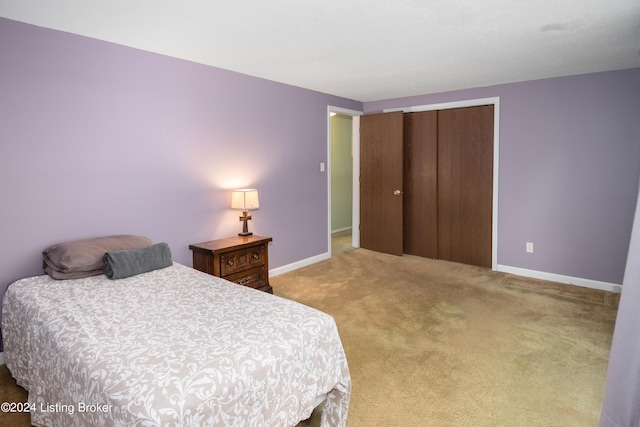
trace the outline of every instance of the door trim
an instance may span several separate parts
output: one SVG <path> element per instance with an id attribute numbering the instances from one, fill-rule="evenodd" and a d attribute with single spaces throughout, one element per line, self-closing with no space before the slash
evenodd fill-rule
<path id="1" fill-rule="evenodd" d="M 327 195 L 328 205 L 327 241 L 329 258 L 331 254 L 331 178 L 331 113 L 335 113 L 352 116 L 352 150 L 353 172 L 352 205 L 352 246 L 356 248 L 360 248 L 360 188 L 359 184 L 360 170 L 360 135 L 359 131 L 360 125 L 360 117 L 364 113 L 361 111 L 354 110 L 328 105 L 327 108 L 327 166 L 326 170 L 327 176 Z"/>
<path id="2" fill-rule="evenodd" d="M 384 109 L 383 112 L 391 112 L 402 111 L 406 113 L 448 109 L 469 107 L 485 105 L 494 105 L 494 127 L 493 132 L 494 136 L 493 157 L 493 195 L 492 218 L 492 270 L 497 270 L 498 266 L 497 258 L 498 252 L 498 192 L 499 184 L 498 180 L 499 174 L 499 137 L 500 101 L 500 97 L 491 97 L 487 98 L 482 98 L 431 104 L 419 105 L 396 108 Z"/>

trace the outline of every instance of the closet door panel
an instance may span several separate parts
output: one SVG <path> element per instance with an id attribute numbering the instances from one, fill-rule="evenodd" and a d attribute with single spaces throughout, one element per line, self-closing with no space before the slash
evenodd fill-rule
<path id="1" fill-rule="evenodd" d="M 360 245 L 363 248 L 402 256 L 403 246 L 403 197 L 402 193 L 403 183 L 403 112 L 393 112 L 360 116 L 360 158 L 361 162 L 360 179 Z"/>
<path id="2" fill-rule="evenodd" d="M 404 204 L 403 211 L 404 233 L 404 253 L 431 258 L 438 258 L 437 241 L 438 211 L 437 207 L 438 141 L 438 111 L 433 111 L 404 114 Z"/>
<path id="3" fill-rule="evenodd" d="M 438 111 L 438 255 L 439 259 L 491 268 L 493 171 L 493 105 L 445 110 Z"/>

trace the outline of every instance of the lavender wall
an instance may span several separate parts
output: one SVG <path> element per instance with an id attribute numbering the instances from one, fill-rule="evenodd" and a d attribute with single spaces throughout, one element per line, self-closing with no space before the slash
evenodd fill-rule
<path id="1" fill-rule="evenodd" d="M 0 294 L 13 279 L 40 273 L 40 251 L 57 241 L 114 233 L 139 233 L 170 244 L 177 261 L 190 265 L 189 243 L 235 234 L 240 226 L 236 213 L 228 208 L 230 188 L 255 185 L 260 191 L 261 205 L 249 227 L 256 233 L 272 235 L 271 267 L 278 267 L 327 252 L 327 177 L 317 166 L 327 160 L 326 104 L 361 110 L 361 103 L 107 43 L 11 21 L 0 18 L 0 197 Z M 501 97 L 498 262 L 502 265 L 614 283 L 622 282 L 640 171 L 640 120 L 636 119 L 640 106 L 640 69 L 635 69 L 364 103 L 368 113 L 385 108 L 497 96 Z M 525 254 L 524 241 L 534 241 L 536 253 Z"/>
<path id="2" fill-rule="evenodd" d="M 274 237 L 270 252 L 271 269 L 327 252 L 327 175 L 319 171 L 319 162 L 327 162 L 327 104 L 361 111 L 361 103 L 104 42 L 0 19 L 0 258 L 0 296 L 12 280 L 41 273 L 41 250 L 58 241 L 120 233 L 140 234 L 169 243 L 176 261 L 192 265 L 188 244 L 231 235 L 240 231 L 239 212 L 229 209 L 231 188 L 250 186 L 260 189 L 260 210 L 254 212 L 250 228 L 255 233 Z"/>
<path id="3" fill-rule="evenodd" d="M 498 236 L 498 261 L 500 265 L 618 284 L 622 283 L 629 244 L 640 170 L 640 69 L 627 70 L 511 84 L 406 98 L 364 103 L 365 112 L 380 111 L 385 108 L 402 107 L 498 96 L 500 100 L 500 126 Z M 534 242 L 535 253 L 527 254 L 524 247 L 527 241 Z"/>

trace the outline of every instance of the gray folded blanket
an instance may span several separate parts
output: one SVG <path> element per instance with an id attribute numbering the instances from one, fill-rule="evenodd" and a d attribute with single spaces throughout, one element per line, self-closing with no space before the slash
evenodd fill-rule
<path id="1" fill-rule="evenodd" d="M 119 279 L 133 276 L 139 274 L 167 267 L 172 265 L 172 258 L 170 249 L 167 243 L 157 243 L 148 247 L 104 253 L 104 268 L 106 276 L 110 279 Z"/>

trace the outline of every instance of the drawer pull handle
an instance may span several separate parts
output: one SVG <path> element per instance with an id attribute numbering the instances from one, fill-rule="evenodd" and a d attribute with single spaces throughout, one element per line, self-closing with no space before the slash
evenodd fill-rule
<path id="1" fill-rule="evenodd" d="M 247 276 L 242 278 L 241 278 L 237 280 L 236 281 L 237 284 L 244 285 L 250 282 L 251 278 L 251 276 Z"/>
<path id="2" fill-rule="evenodd" d="M 253 259 L 259 259 L 259 255 L 256 253 L 253 254 Z"/>
<path id="3" fill-rule="evenodd" d="M 232 266 L 233 264 L 233 259 L 232 261 L 231 259 L 227 261 L 227 265 Z"/>

